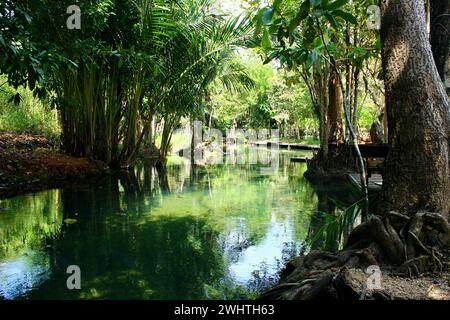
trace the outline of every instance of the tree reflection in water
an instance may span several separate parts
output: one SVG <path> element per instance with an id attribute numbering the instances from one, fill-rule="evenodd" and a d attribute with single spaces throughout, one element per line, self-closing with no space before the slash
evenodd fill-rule
<path id="1" fill-rule="evenodd" d="M 28 250 L 35 252 L 34 258 L 21 265 L 28 274 L 41 274 L 28 287 L 20 286 L 25 280 L 0 281 L 0 296 L 7 298 L 55 298 L 166 299 L 235 298 L 252 297 L 278 280 L 278 274 L 287 260 L 300 251 L 308 233 L 321 226 L 310 218 L 318 209 L 322 210 L 325 195 L 312 187 L 303 177 L 304 164 L 291 165 L 289 159 L 293 153 L 282 153 L 279 170 L 275 175 L 261 174 L 259 165 L 230 165 L 194 168 L 177 158 L 164 168 L 138 167 L 132 171 L 124 171 L 109 177 L 104 181 L 75 188 L 50 191 L 1 201 L 0 207 L 13 209 L 0 214 L 0 239 L 2 244 L 0 260 L 0 274 L 7 275 L 5 263 L 10 266 Z M 82 273 L 82 289 L 70 291 L 66 287 L 66 270 L 69 265 L 79 265 Z"/>

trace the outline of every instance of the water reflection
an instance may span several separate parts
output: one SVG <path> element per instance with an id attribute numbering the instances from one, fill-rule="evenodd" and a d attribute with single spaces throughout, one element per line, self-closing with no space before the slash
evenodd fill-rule
<path id="1" fill-rule="evenodd" d="M 303 177 L 304 165 L 290 163 L 289 158 L 297 154 L 282 151 L 280 166 L 274 175 L 262 174 L 261 165 L 227 165 L 192 169 L 189 163 L 180 158 L 172 158 L 165 170 L 141 167 L 132 172 L 122 172 L 99 184 L 72 189 L 56 190 L 0 201 L 0 297 L 8 299 L 79 299 L 105 298 L 112 299 L 197 299 L 208 298 L 225 299 L 250 298 L 277 280 L 277 275 L 286 260 L 298 253 L 311 230 L 310 218 L 317 212 L 320 196 Z M 70 265 L 79 265 L 82 272 L 82 289 L 70 291 L 66 287 L 66 268 Z"/>
<path id="2" fill-rule="evenodd" d="M 29 250 L 23 254 L 12 257 L 7 261 L 0 263 L 0 295 L 6 299 L 13 299 L 23 295 L 41 284 L 51 276 L 49 256 L 42 252 L 37 252 Z"/>
<path id="3" fill-rule="evenodd" d="M 317 210 L 311 217 L 308 233 L 306 241 L 308 242 L 310 249 L 331 251 L 335 252 L 342 249 L 351 230 L 360 223 L 361 217 L 361 208 L 360 204 L 363 196 L 354 192 L 354 190 L 343 188 L 341 183 L 336 182 L 325 185 L 314 185 L 313 188 L 318 197 Z"/>
<path id="4" fill-rule="evenodd" d="M 23 295 L 49 278 L 50 274 L 50 257 L 45 251 L 48 242 L 60 234 L 62 217 L 59 213 L 60 205 L 59 191 L 48 191 L 36 196 L 31 195 L 18 197 L 14 199 L 0 201 L 0 298 L 12 299 Z"/>

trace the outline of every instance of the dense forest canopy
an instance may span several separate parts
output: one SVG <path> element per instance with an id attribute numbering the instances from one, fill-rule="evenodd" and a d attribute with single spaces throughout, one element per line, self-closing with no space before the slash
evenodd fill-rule
<path id="1" fill-rule="evenodd" d="M 51 139 L 71 161 L 99 162 L 111 170 L 134 169 L 138 164 L 151 162 L 158 170 L 162 191 L 167 189 L 166 164 L 170 155 L 181 149 L 190 149 L 192 176 L 197 168 L 193 155 L 215 141 L 208 135 L 215 129 L 222 131 L 241 129 L 265 132 L 258 143 L 275 146 L 271 133 L 277 131 L 284 146 L 315 150 L 311 158 L 299 157 L 293 160 L 307 162 L 305 177 L 313 183 L 320 185 L 352 178 L 358 189 L 360 221 L 352 214 L 344 219 L 332 210 L 331 218 L 336 229 L 345 229 L 347 243 L 340 249 L 342 237 L 333 231 L 324 231 L 337 254 L 312 251 L 288 278 L 293 286 L 278 286 L 265 295 L 271 298 L 306 298 L 340 295 L 335 280 L 348 269 L 373 265 L 391 265 L 410 275 L 444 268 L 449 246 L 450 181 L 449 156 L 450 106 L 449 102 L 450 72 L 450 15 L 448 1 L 372 0 L 226 0 L 79 0 L 75 6 L 71 0 L 5 0 L 0 3 L 0 132 L 42 134 Z M 370 175 L 380 173 L 379 193 L 369 193 Z M 218 141 L 221 155 L 229 140 Z M 339 223 L 357 227 L 350 232 Z M 331 201 L 322 199 L 318 211 Z M 198 135 L 207 140 L 197 144 Z M 326 223 L 324 216 L 318 215 L 320 222 Z M 200 120 L 200 133 L 194 129 Z M 255 142 L 246 138 L 247 147 Z"/>
<path id="2" fill-rule="evenodd" d="M 191 114 L 200 108 L 212 82 L 219 81 L 225 85 L 246 88 L 252 85 L 251 80 L 241 66 L 233 61 L 234 48 L 244 46 L 249 39 L 252 27 L 248 18 L 223 16 L 213 1 L 185 1 L 178 3 L 162 1 L 88 1 L 79 3 L 84 25 L 80 30 L 66 29 L 66 9 L 70 3 L 62 1 L 55 5 L 48 6 L 45 1 L 32 3 L 16 1 L 6 1 L 2 6 L 2 29 L 9 31 L 2 36 L 2 73 L 8 74 L 8 83 L 14 87 L 25 86 L 34 92 L 37 97 L 48 99 L 60 112 L 63 147 L 71 154 L 81 156 L 92 156 L 113 166 L 132 164 L 144 139 L 148 141 L 152 139 L 152 121 L 154 117 L 165 118 L 161 154 L 165 156 L 171 133 L 182 117 Z M 18 93 L 13 100 L 18 103 L 21 97 Z"/>
<path id="3" fill-rule="evenodd" d="M 263 5 L 253 1 L 244 2 L 230 1 L 221 4 L 207 0 L 175 3 L 171 1 L 90 1 L 79 3 L 83 25 L 80 30 L 67 29 L 66 23 L 70 15 L 66 13 L 69 1 L 50 6 L 45 2 L 6 1 L 2 5 L 2 72 L 9 85 L 15 88 L 24 87 L 59 112 L 62 144 L 68 153 L 81 156 L 91 156 L 115 166 L 134 164 L 139 149 L 144 146 L 152 148 L 157 134 L 161 156 L 165 157 L 171 143 L 171 134 L 183 119 L 197 118 L 203 121 L 205 126 L 256 128 L 278 128 L 284 138 L 294 140 L 320 138 L 326 145 L 326 140 L 339 141 L 344 137 L 337 84 L 329 86 L 332 77 L 324 58 L 325 49 L 309 18 L 303 21 L 296 17 L 298 2 L 283 1 L 280 5 L 284 18 L 279 18 Z M 375 29 L 350 39 L 350 33 L 358 28 L 353 22 L 358 16 L 360 26 L 366 21 L 365 3 L 355 7 L 355 16 L 340 10 L 346 2 L 337 2 L 334 11 L 338 16 L 332 20 L 348 30 L 344 34 L 331 28 L 324 31 L 331 42 L 327 44 L 336 56 L 346 73 L 346 89 L 349 94 L 350 119 L 362 139 L 369 140 L 371 126 L 383 111 L 380 78 L 380 52 Z M 329 115 L 336 117 L 337 127 L 326 122 L 325 105 L 334 93 L 337 100 Z M 1 97 L 19 104 L 27 94 L 10 90 Z M 299 37 L 300 26 L 294 25 L 297 21 L 306 25 L 308 37 Z M 16 129 L 9 122 L 5 121 L 3 129 Z M 313 79 L 318 73 L 324 75 L 320 82 Z M 335 52 L 341 42 L 347 49 Z M 332 92 L 323 100 L 322 90 Z M 280 35 L 284 25 L 287 39 Z M 4 117 L 11 117 L 4 109 Z M 269 64 L 263 67 L 261 60 Z"/>

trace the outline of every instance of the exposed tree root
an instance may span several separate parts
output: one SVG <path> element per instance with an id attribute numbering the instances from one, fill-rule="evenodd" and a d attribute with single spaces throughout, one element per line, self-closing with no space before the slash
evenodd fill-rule
<path id="1" fill-rule="evenodd" d="M 348 269 L 360 269 L 365 270 L 369 266 L 383 266 L 384 270 L 410 277 L 419 277 L 426 272 L 442 272 L 444 267 L 442 260 L 443 256 L 440 251 L 450 248 L 450 225 L 444 217 L 436 213 L 420 212 L 410 217 L 394 211 L 382 217 L 374 216 L 368 221 L 356 227 L 350 235 L 345 248 L 336 254 L 318 251 L 313 251 L 304 257 L 300 265 L 284 278 L 284 283 L 264 293 L 261 298 L 268 299 L 354 299 L 374 297 L 373 292 L 368 296 L 366 288 L 355 289 L 349 284 Z M 377 298 L 387 298 L 386 293 L 378 292 Z"/>

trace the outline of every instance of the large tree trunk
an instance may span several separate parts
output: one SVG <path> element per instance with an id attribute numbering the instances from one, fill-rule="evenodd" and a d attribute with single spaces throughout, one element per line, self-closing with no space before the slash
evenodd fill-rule
<path id="1" fill-rule="evenodd" d="M 437 270 L 436 265 L 444 266 L 436 256 L 444 256 L 438 249 L 450 246 L 450 225 L 445 216 L 450 206 L 448 138 L 449 134 L 449 102 L 434 62 L 426 29 L 424 0 L 382 0 L 382 25 L 383 63 L 386 91 L 386 98 L 389 121 L 389 138 L 390 150 L 387 160 L 380 206 L 383 216 L 376 215 L 354 229 L 349 236 L 345 249 L 335 254 L 317 251 L 312 251 L 302 259 L 301 263 L 285 276 L 285 282 L 263 294 L 263 299 L 350 299 L 360 299 L 363 294 L 354 290 L 346 279 L 349 270 L 360 268 L 366 270 L 367 266 L 379 265 L 383 262 L 398 266 L 396 272 L 410 275 Z M 359 286 L 365 292 L 381 292 L 369 290 L 363 283 Z M 427 209 L 435 212 L 425 212 L 420 209 Z"/>
<path id="2" fill-rule="evenodd" d="M 438 71 L 446 87 L 448 95 L 450 92 L 450 0 L 431 0 L 431 33 L 430 37 L 433 54 Z"/>
<path id="3" fill-rule="evenodd" d="M 447 213 L 450 207 L 449 168 L 449 101 L 435 65 L 426 29 L 424 0 L 381 0 L 382 26 L 381 34 L 383 49 L 383 63 L 386 91 L 386 101 L 388 112 L 390 153 L 387 158 L 380 206 L 383 212 L 392 210 L 410 214 L 421 209 L 426 209 L 434 212 Z"/>

